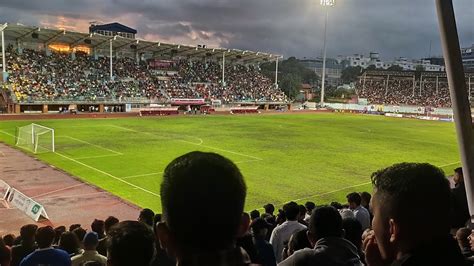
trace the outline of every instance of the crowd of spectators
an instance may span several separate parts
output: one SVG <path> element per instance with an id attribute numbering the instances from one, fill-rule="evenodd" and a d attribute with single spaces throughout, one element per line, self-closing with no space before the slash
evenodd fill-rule
<path id="1" fill-rule="evenodd" d="M 20 53 L 11 46 L 7 48 L 8 68 L 9 75 L 8 80 L 17 99 L 21 101 L 39 101 L 78 100 L 94 101 L 103 99 L 120 101 L 125 98 L 144 99 L 150 99 L 156 102 L 164 102 L 172 98 L 204 98 L 208 100 L 220 100 L 224 102 L 247 101 L 286 101 L 285 93 L 275 87 L 271 80 L 263 76 L 257 67 L 230 63 L 226 65 L 226 73 L 225 84 L 222 84 L 221 75 L 222 71 L 219 63 L 212 61 L 206 61 L 177 59 L 166 69 L 157 70 L 144 61 L 138 62 L 134 59 L 126 57 L 113 58 L 113 80 L 110 80 L 109 58 L 105 57 L 94 58 L 85 53 L 77 51 L 74 55 L 63 53 L 51 52 L 47 56 L 45 52 L 28 49 L 23 49 Z"/>
<path id="2" fill-rule="evenodd" d="M 450 94 L 446 77 L 440 77 L 437 79 L 433 77 L 424 77 L 420 80 L 406 77 L 395 77 L 387 79 L 387 77 L 373 77 L 369 76 L 364 79 L 363 78 L 356 83 L 356 93 L 361 98 L 367 98 L 369 103 L 374 104 L 405 105 L 411 105 L 427 107 L 434 107 L 438 108 L 445 107 L 451 107 Z M 468 81 L 466 78 L 466 84 Z"/>
<path id="3" fill-rule="evenodd" d="M 264 213 L 254 209 L 250 214 L 243 212 L 247 189 L 243 176 L 235 164 L 226 158 L 214 153 L 192 152 L 174 159 L 165 169 L 160 192 L 163 214 L 155 214 L 151 209 L 142 209 L 136 221 L 121 221 L 111 216 L 104 221 L 94 220 L 89 229 L 77 224 L 53 228 L 49 226 L 41 227 L 31 224 L 23 226 L 18 237 L 10 234 L 0 238 L 0 265 L 128 265 L 132 266 L 159 265 L 280 265 L 284 266 L 303 265 L 376 265 L 474 265 L 474 231 L 469 221 L 462 169 L 456 168 L 453 180 L 456 188 L 450 189 L 449 181 L 442 170 L 427 163 L 401 163 L 374 172 L 371 177 L 374 190 L 373 198 L 368 192 L 347 194 L 347 202 L 316 206 L 315 202 L 307 202 L 304 206 L 293 201 L 285 204 L 276 212 L 273 203 L 263 206 Z"/>

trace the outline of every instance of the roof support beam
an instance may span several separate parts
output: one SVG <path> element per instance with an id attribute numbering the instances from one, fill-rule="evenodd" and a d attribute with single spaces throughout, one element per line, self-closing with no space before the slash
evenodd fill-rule
<path id="1" fill-rule="evenodd" d="M 26 33 L 16 38 L 18 39 L 15 40 L 20 41 L 25 38 L 25 37 L 30 35 L 35 32 L 40 31 L 40 27 L 36 27 L 38 28 L 34 28 L 33 30 L 29 31 Z"/>

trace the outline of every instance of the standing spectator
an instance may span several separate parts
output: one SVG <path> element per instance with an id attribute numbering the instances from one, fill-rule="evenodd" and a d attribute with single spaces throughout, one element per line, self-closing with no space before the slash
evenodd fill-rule
<path id="1" fill-rule="evenodd" d="M 214 153 L 192 152 L 174 159 L 165 169 L 161 186 L 161 196 L 163 215 L 163 221 L 157 227 L 157 233 L 163 247 L 171 254 L 176 254 L 177 265 L 246 265 L 250 263 L 248 255 L 242 249 L 235 246 L 236 238 L 245 232 L 239 232 L 240 224 L 249 221 L 243 218 L 243 211 L 246 194 L 246 186 L 242 175 L 234 163 L 220 155 Z M 193 220 L 183 219 L 182 212 L 186 208 L 188 217 L 193 217 Z M 189 201 L 203 208 L 189 208 Z M 216 209 L 224 210 L 217 218 L 215 214 Z"/>
<path id="2" fill-rule="evenodd" d="M 453 266 L 464 265 L 464 259 L 454 239 L 450 234 L 450 190 L 448 181 L 440 169 L 429 164 L 413 163 L 402 163 L 374 172 L 371 177 L 375 192 L 372 201 L 372 207 L 374 216 L 373 229 L 365 238 L 363 244 L 366 256 L 367 266 L 378 265 L 448 265 Z M 423 206 L 422 211 L 418 206 Z"/>
<path id="3" fill-rule="evenodd" d="M 20 266 L 34 266 L 43 265 L 66 266 L 71 266 L 71 261 L 68 253 L 63 250 L 59 249 L 55 249 L 51 246 L 55 238 L 55 233 L 54 229 L 50 226 L 46 226 L 38 229 L 36 235 L 36 241 L 38 245 L 38 249 L 32 253 L 27 256 L 21 261 Z"/>
<path id="4" fill-rule="evenodd" d="M 250 213 L 250 217 L 251 221 L 252 221 L 260 217 L 260 212 L 257 210 L 252 210 Z"/>
<path id="5" fill-rule="evenodd" d="M 6 245 L 11 248 L 14 244 L 13 244 L 15 239 L 15 235 L 13 234 L 8 234 L 3 237 L 3 240 L 5 244 Z"/>
<path id="6" fill-rule="evenodd" d="M 143 223 L 149 227 L 152 231 L 154 230 L 154 226 L 153 223 L 155 214 L 154 213 L 151 209 L 146 208 L 141 210 L 138 219 L 138 221 Z"/>
<path id="7" fill-rule="evenodd" d="M 80 266 L 84 264 L 86 262 L 97 262 L 101 264 L 99 265 L 106 266 L 107 264 L 107 257 L 100 255 L 96 250 L 97 246 L 99 242 L 98 234 L 95 232 L 90 232 L 85 235 L 85 236 L 83 240 L 84 251 L 82 254 L 74 256 L 71 258 L 72 264 L 72 266 Z"/>
<path id="8" fill-rule="evenodd" d="M 54 227 L 55 235 L 55 239 L 53 243 L 53 247 L 54 246 L 58 245 L 61 235 L 65 232 L 66 232 L 66 227 L 64 226 L 59 226 L 55 228 Z"/>
<path id="9" fill-rule="evenodd" d="M 257 253 L 260 259 L 262 265 L 267 266 L 276 266 L 276 261 L 274 252 L 272 247 L 270 243 L 266 239 L 267 233 L 269 229 L 273 226 L 268 223 L 262 218 L 258 218 L 252 221 L 251 227 L 251 231 L 253 236 L 253 241 L 257 250 Z"/>
<path id="10" fill-rule="evenodd" d="M 367 209 L 368 213 L 369 211 L 370 218 L 370 222 L 372 222 L 373 216 L 373 215 L 370 208 L 371 194 L 367 192 L 362 192 L 360 193 L 361 199 L 361 206 L 362 206 Z"/>
<path id="11" fill-rule="evenodd" d="M 11 266 L 18 266 L 24 257 L 33 252 L 37 247 L 35 240 L 35 237 L 38 226 L 31 224 L 27 224 L 29 225 L 22 226 L 20 230 L 20 240 L 21 238 L 20 244 L 16 245 L 12 247 L 12 261 Z"/>
<path id="12" fill-rule="evenodd" d="M 350 242 L 342 237 L 343 235 L 342 219 L 338 211 L 332 207 L 328 206 L 324 206 L 314 210 L 310 220 L 310 225 L 308 233 L 308 239 L 314 247 L 313 249 L 304 249 L 296 252 L 291 256 L 278 265 L 284 266 L 310 266 L 314 265 L 355 266 L 362 266 L 356 247 Z"/>
<path id="13" fill-rule="evenodd" d="M 265 211 L 264 215 L 263 213 L 262 216 L 263 218 L 272 217 L 276 218 L 275 217 L 274 214 L 275 208 L 273 204 L 269 203 L 263 206 Z"/>
<path id="14" fill-rule="evenodd" d="M 466 193 L 463 175 L 462 168 L 461 167 L 454 169 L 454 174 L 453 179 L 455 186 L 451 191 L 452 197 L 451 201 L 452 203 L 451 224 L 451 228 L 456 229 L 460 228 L 465 226 L 470 217 L 469 213 Z"/>
<path id="15" fill-rule="evenodd" d="M 285 250 L 283 255 L 284 259 L 285 259 L 289 257 L 295 253 L 296 251 L 301 250 L 307 248 L 312 248 L 312 244 L 310 243 L 307 235 L 308 231 L 308 229 L 304 229 L 293 234 L 288 242 L 288 246 L 285 255 Z"/>
<path id="16" fill-rule="evenodd" d="M 306 207 L 303 205 L 299 205 L 299 211 L 300 211 L 299 215 L 298 222 L 306 226 L 308 226 L 308 224 L 305 220 L 306 215 L 307 211 Z"/>
<path id="17" fill-rule="evenodd" d="M 362 206 L 361 207 L 361 203 L 362 199 L 359 193 L 355 192 L 354 192 L 352 193 L 351 193 L 346 196 L 349 206 L 349 207 L 354 213 L 356 219 L 361 223 L 363 231 L 369 228 L 370 228 L 370 215 L 367 209 Z"/>
<path id="18" fill-rule="evenodd" d="M 99 239 L 101 239 L 105 237 L 105 222 L 102 220 L 94 219 L 94 220 L 91 225 L 91 229 L 92 231 L 97 233 Z"/>
<path id="19" fill-rule="evenodd" d="M 282 207 L 286 217 L 286 221 L 281 224 L 274 229 L 271 235 L 270 243 L 273 247 L 277 262 L 280 262 L 282 259 L 282 252 L 285 246 L 285 242 L 288 242 L 292 234 L 299 231 L 306 229 L 307 227 L 303 225 L 298 222 L 300 210 L 298 204 L 294 202 L 289 202 Z"/>
<path id="20" fill-rule="evenodd" d="M 120 222 L 119 221 L 116 217 L 112 216 L 109 216 L 104 222 L 104 226 L 105 234 L 108 235 L 108 233 L 111 227 L 116 224 Z M 106 241 L 106 237 L 102 237 L 104 238 L 99 238 L 99 242 L 97 248 L 97 250 L 100 255 L 107 256 Z"/>
<path id="21" fill-rule="evenodd" d="M 309 224 L 309 220 L 312 212 L 316 207 L 316 204 L 313 202 L 309 201 L 305 203 L 305 208 L 306 206 L 307 211 L 304 218 L 305 222 Z"/>
<path id="22" fill-rule="evenodd" d="M 148 226 L 143 223 L 136 221 L 123 221 L 110 228 L 107 238 L 107 242 L 108 266 L 149 266 L 154 254 L 154 238 L 153 233 Z"/>
<path id="23" fill-rule="evenodd" d="M 58 247 L 58 249 L 61 249 L 67 252 L 71 257 L 82 253 L 83 251 L 80 246 L 81 245 L 77 235 L 72 232 L 66 232 L 61 235 Z M 74 229 L 77 230 L 78 228 Z"/>

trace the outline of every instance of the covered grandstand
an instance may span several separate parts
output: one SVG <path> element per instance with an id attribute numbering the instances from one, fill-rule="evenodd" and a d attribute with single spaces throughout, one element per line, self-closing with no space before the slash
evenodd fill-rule
<path id="1" fill-rule="evenodd" d="M 204 45 L 193 46 L 150 41 L 132 38 L 126 38 L 120 35 L 108 36 L 96 32 L 85 33 L 17 24 L 4 24 L 0 29 L 2 33 L 2 59 L 8 71 L 4 71 L 0 103 L 8 113 L 34 112 L 58 112 L 74 106 L 80 106 L 80 110 L 92 110 L 102 112 L 108 110 L 129 110 L 134 107 L 145 107 L 152 103 L 171 104 L 173 98 L 202 98 L 209 104 L 213 100 L 221 100 L 232 105 L 242 103 L 270 107 L 286 102 L 286 98 L 279 89 L 277 82 L 265 78 L 257 72 L 259 64 L 269 61 L 278 61 L 282 56 L 268 53 L 226 48 L 208 48 Z M 21 65 L 17 59 L 26 61 L 33 57 L 41 59 L 41 55 L 58 57 L 50 61 L 52 65 L 65 60 L 73 60 L 82 56 L 82 60 L 101 60 L 99 84 L 106 84 L 106 90 L 113 90 L 111 83 L 116 87 L 119 82 L 137 82 L 136 91 L 144 91 L 143 86 L 156 86 L 153 96 L 159 93 L 159 97 L 150 97 L 150 93 L 135 93 L 135 95 L 119 95 L 119 93 L 106 93 L 102 96 L 92 97 L 34 97 L 24 94 L 31 89 L 18 80 L 24 79 L 24 73 L 14 73 L 21 70 Z M 180 75 L 178 71 L 195 61 L 201 61 L 192 67 L 211 68 L 213 72 L 207 80 L 187 79 L 187 87 L 196 86 L 191 89 L 200 93 L 182 93 L 184 79 L 175 81 L 174 77 Z M 138 68 L 137 72 L 145 73 L 139 78 L 149 80 L 147 84 L 138 83 L 137 75 L 130 77 L 125 73 L 119 73 L 122 68 L 126 68 L 127 64 Z M 239 80 L 240 75 L 253 72 L 254 81 Z M 261 80 L 265 87 L 253 90 L 252 86 Z M 232 97 L 223 98 L 226 90 L 234 90 Z M 234 96 L 236 88 L 250 92 Z M 51 78 L 46 78 L 42 87 L 51 84 Z M 87 77 L 78 77 L 79 80 L 90 79 L 91 74 L 86 74 Z M 162 88 L 178 87 L 178 92 Z M 45 69 L 38 67 L 37 72 L 45 73 Z M 275 93 L 282 97 L 269 97 Z M 190 73 L 196 69 L 186 70 Z M 62 57 L 55 56 L 60 53 Z M 21 58 L 27 56 L 31 58 Z"/>

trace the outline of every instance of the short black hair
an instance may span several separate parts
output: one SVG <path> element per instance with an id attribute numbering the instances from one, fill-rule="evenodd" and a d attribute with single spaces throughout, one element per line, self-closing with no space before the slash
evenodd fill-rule
<path id="1" fill-rule="evenodd" d="M 81 227 L 75 229 L 71 232 L 74 233 L 77 237 L 80 242 L 84 237 L 86 235 L 87 231 Z"/>
<path id="2" fill-rule="evenodd" d="M 109 216 L 104 222 L 104 226 L 105 232 L 108 232 L 111 227 L 116 224 L 119 223 L 119 219 L 113 216 Z"/>
<path id="3" fill-rule="evenodd" d="M 362 236 L 363 232 L 361 223 L 355 218 L 346 218 L 342 220 L 342 225 L 345 232 L 344 238 L 351 242 L 353 244 L 358 248 L 356 249 L 360 249 L 362 244 Z"/>
<path id="4" fill-rule="evenodd" d="M 445 177 L 444 172 L 439 168 L 427 163 L 399 163 L 383 169 L 379 170 L 372 174 L 371 178 L 375 191 L 375 197 L 379 205 L 383 206 L 384 213 L 389 217 L 396 220 L 404 229 L 408 234 L 416 235 L 419 230 L 428 231 L 435 235 L 443 235 L 449 232 L 450 224 L 449 218 L 450 208 L 450 191 L 449 182 Z M 423 206 L 422 210 L 418 206 Z M 432 216 L 436 213 L 436 217 Z"/>
<path id="5" fill-rule="evenodd" d="M 71 232 L 75 229 L 81 227 L 81 224 L 74 224 L 70 225 L 68 232 L 69 231 Z"/>
<path id="6" fill-rule="evenodd" d="M 21 227 L 20 232 L 21 239 L 25 241 L 33 241 L 35 240 L 35 236 L 38 228 L 38 226 L 34 224 L 28 224 Z"/>
<path id="7" fill-rule="evenodd" d="M 356 192 L 353 192 L 349 194 L 346 197 L 348 202 L 351 203 L 355 203 L 356 205 L 360 205 L 361 203 L 361 196 L 360 194 Z"/>
<path id="8" fill-rule="evenodd" d="M 264 206 L 265 212 L 269 214 L 273 214 L 273 213 L 275 210 L 275 208 L 273 204 L 269 203 L 265 205 Z"/>
<path id="9" fill-rule="evenodd" d="M 305 206 L 303 205 L 299 205 L 299 215 L 304 217 L 305 213 L 306 215 L 307 210 Z"/>
<path id="10" fill-rule="evenodd" d="M 155 240 L 153 233 L 146 224 L 136 221 L 123 221 L 111 227 L 108 233 L 107 242 L 106 242 L 108 258 L 114 266 L 127 266 L 131 265 L 142 266 L 148 266 L 153 257 Z"/>
<path id="11" fill-rule="evenodd" d="M 45 227 L 38 228 L 38 230 L 36 232 L 36 241 L 38 245 L 38 248 L 46 248 L 52 245 L 53 242 L 55 238 L 55 233 L 54 229 L 50 226 L 43 226 Z"/>
<path id="12" fill-rule="evenodd" d="M 309 227 L 309 232 L 318 239 L 326 237 L 341 237 L 342 233 L 342 218 L 338 210 L 333 207 L 329 206 L 323 206 L 313 210 L 312 214 L 310 218 Z"/>
<path id="13" fill-rule="evenodd" d="M 180 248 L 192 251 L 221 249 L 226 245 L 231 245 L 235 240 L 242 218 L 247 188 L 242 175 L 237 166 L 228 159 L 218 154 L 195 151 L 176 158 L 165 168 L 161 189 L 161 200 L 164 220 L 177 241 Z M 187 219 L 183 219 L 183 210 L 186 210 L 189 217 L 193 217 L 192 223 Z M 216 217 L 215 209 L 224 211 Z M 198 208 L 189 208 L 190 201 Z"/>
<path id="14" fill-rule="evenodd" d="M 286 219 L 291 221 L 296 220 L 298 216 L 300 211 L 299 206 L 296 202 L 290 201 L 292 202 L 287 203 L 283 206 L 283 210 L 285 214 Z"/>
<path id="15" fill-rule="evenodd" d="M 313 202 L 309 201 L 305 203 L 305 206 L 308 212 L 312 212 L 312 211 L 316 206 L 317 205 Z"/>
<path id="16" fill-rule="evenodd" d="M 91 230 L 95 232 L 101 237 L 104 235 L 105 229 L 105 222 L 102 220 L 94 219 L 94 220 L 91 225 Z"/>
<path id="17" fill-rule="evenodd" d="M 311 244 L 307 236 L 308 229 L 303 229 L 292 234 L 292 238 L 291 236 L 289 243 L 288 241 L 288 247 L 294 251 L 296 251 L 307 248 L 311 248 Z"/>
<path id="18" fill-rule="evenodd" d="M 251 220 L 253 220 L 260 217 L 260 212 L 257 210 L 253 210 L 250 212 L 250 216 Z"/>
<path id="19" fill-rule="evenodd" d="M 340 203 L 338 202 L 331 202 L 330 205 L 331 206 L 338 210 L 344 209 L 343 208 L 344 206 Z"/>
<path id="20" fill-rule="evenodd" d="M 459 175 L 463 176 L 463 174 L 462 167 L 457 167 L 459 168 L 455 168 L 454 171 L 456 173 Z"/>
<path id="21" fill-rule="evenodd" d="M 154 216 L 155 216 L 154 212 L 150 209 L 149 208 L 145 208 L 141 210 L 139 216 L 141 220 L 141 221 L 150 226 L 153 226 Z"/>
<path id="22" fill-rule="evenodd" d="M 59 248 L 65 251 L 69 254 L 74 254 L 79 251 L 80 247 L 80 243 L 81 243 L 78 237 L 74 232 L 80 228 L 77 228 L 73 230 L 73 232 L 64 232 L 61 236 L 59 242 L 58 248 Z"/>

